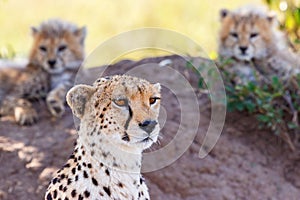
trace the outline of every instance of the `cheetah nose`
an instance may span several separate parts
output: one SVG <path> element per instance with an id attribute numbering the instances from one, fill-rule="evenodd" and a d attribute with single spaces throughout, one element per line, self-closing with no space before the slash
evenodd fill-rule
<path id="1" fill-rule="evenodd" d="M 48 60 L 48 65 L 49 63 L 50 68 L 54 68 L 55 63 L 56 65 L 56 60 Z"/>
<path id="2" fill-rule="evenodd" d="M 241 50 L 242 54 L 245 54 L 248 48 L 249 47 L 244 46 L 240 46 L 239 49 Z"/>
<path id="3" fill-rule="evenodd" d="M 150 120 L 146 120 L 141 123 L 139 123 L 139 127 L 143 130 L 149 134 L 152 132 L 155 127 L 157 123 L 156 121 Z"/>

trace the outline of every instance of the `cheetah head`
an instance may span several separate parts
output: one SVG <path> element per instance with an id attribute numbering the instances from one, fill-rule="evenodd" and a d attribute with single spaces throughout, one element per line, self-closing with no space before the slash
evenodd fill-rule
<path id="1" fill-rule="evenodd" d="M 82 85 L 77 85 L 68 92 L 67 97 L 67 101 L 75 115 L 81 119 L 81 124 L 80 129 L 84 129 L 86 133 L 81 137 L 90 137 L 86 140 L 94 141 L 105 140 L 110 142 L 115 145 L 142 151 L 150 146 L 157 141 L 160 129 L 158 122 L 158 118 L 160 106 L 160 83 L 152 84 L 145 80 L 125 75 L 118 75 L 110 77 L 98 79 L 92 86 Z"/>
<path id="2" fill-rule="evenodd" d="M 219 54 L 226 58 L 234 58 L 241 61 L 249 61 L 252 59 L 261 59 L 265 58 L 270 55 L 275 48 L 282 46 L 282 39 L 278 40 L 277 38 L 282 37 L 280 32 L 277 29 L 277 20 L 275 15 L 259 7 L 243 7 L 236 10 L 230 11 L 226 9 L 221 10 L 220 14 L 221 22 L 221 27 L 219 35 Z"/>
<path id="3" fill-rule="evenodd" d="M 33 44 L 32 49 L 30 55 L 30 62 L 37 65 L 42 67 L 51 74 L 55 74 L 63 72 L 66 68 L 69 69 L 78 69 L 82 62 L 84 58 L 84 41 L 86 34 L 86 27 L 79 28 L 75 25 L 71 23 L 62 20 L 56 19 L 52 19 L 42 23 L 39 27 L 32 27 Z"/>

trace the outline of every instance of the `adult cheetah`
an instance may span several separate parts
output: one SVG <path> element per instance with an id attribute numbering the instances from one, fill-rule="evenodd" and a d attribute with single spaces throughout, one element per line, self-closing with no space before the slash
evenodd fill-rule
<path id="1" fill-rule="evenodd" d="M 145 80 L 125 75 L 117 75 L 112 77 L 100 78 L 92 86 L 84 85 L 77 85 L 70 90 L 67 95 L 67 102 L 75 115 L 81 120 L 78 134 L 79 136 L 73 153 L 63 168 L 58 171 L 50 183 L 45 196 L 45 200 L 58 199 L 64 200 L 77 199 L 89 199 L 94 200 L 98 199 L 139 200 L 150 200 L 148 190 L 143 178 L 140 173 L 142 156 L 142 151 L 156 142 L 160 131 L 158 119 L 160 104 L 160 83 L 152 84 Z"/>

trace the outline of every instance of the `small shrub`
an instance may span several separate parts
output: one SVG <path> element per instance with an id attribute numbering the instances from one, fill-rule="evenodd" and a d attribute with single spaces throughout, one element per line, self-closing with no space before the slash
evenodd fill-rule
<path id="1" fill-rule="evenodd" d="M 292 150 L 296 150 L 294 144 L 292 141 L 292 134 L 298 135 L 300 129 L 298 117 L 298 114 L 300 110 L 300 97 L 299 93 L 300 85 L 300 75 L 291 78 L 291 80 L 283 82 L 278 76 L 273 76 L 270 81 L 262 84 L 261 82 L 250 82 L 243 84 L 235 84 L 233 79 L 236 75 L 229 73 L 225 67 L 233 61 L 228 60 L 218 61 L 218 67 L 223 77 L 226 93 L 227 110 L 230 112 L 240 112 L 249 114 L 255 117 L 259 123 L 259 128 L 265 128 L 270 130 L 274 135 L 279 136 L 286 142 Z M 197 67 L 195 71 L 199 76 L 199 80 L 198 85 L 200 90 L 210 90 L 210 83 L 206 83 L 201 75 L 209 74 L 209 76 L 214 76 L 209 73 L 208 67 L 210 63 L 204 63 Z M 192 62 L 187 62 L 187 68 L 195 69 Z"/>
<path id="2" fill-rule="evenodd" d="M 299 134 L 300 127 L 299 125 L 298 114 L 300 110 L 300 98 L 299 94 L 300 82 L 300 74 L 293 77 L 288 81 L 283 81 L 277 76 L 273 76 L 270 81 L 262 83 L 249 82 L 245 84 L 236 84 L 232 81 L 231 76 L 226 70 L 223 63 L 223 66 L 221 63 L 220 70 L 222 71 L 227 97 L 227 107 L 228 111 L 246 112 L 254 116 L 258 121 L 260 125 L 259 128 L 267 128 L 273 132 L 274 134 L 283 138 L 287 142 L 291 149 L 295 149 L 294 145 L 291 138 L 291 134 Z"/>

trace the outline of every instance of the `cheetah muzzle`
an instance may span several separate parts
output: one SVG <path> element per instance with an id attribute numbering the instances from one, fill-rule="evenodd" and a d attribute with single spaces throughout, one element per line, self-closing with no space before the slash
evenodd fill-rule
<path id="1" fill-rule="evenodd" d="M 58 171 L 52 180 L 46 192 L 45 199 L 118 199 L 123 200 L 127 199 L 142 200 L 150 199 L 147 187 L 140 173 L 142 156 L 142 151 L 150 146 L 157 141 L 160 129 L 158 123 L 158 119 L 160 104 L 160 84 L 151 84 L 145 80 L 125 75 L 117 75 L 112 77 L 100 78 L 91 86 L 87 85 L 77 85 L 70 90 L 67 95 L 67 101 L 72 110 L 74 115 L 80 119 L 80 127 L 78 133 L 79 136 L 73 153 L 63 168 Z"/>

